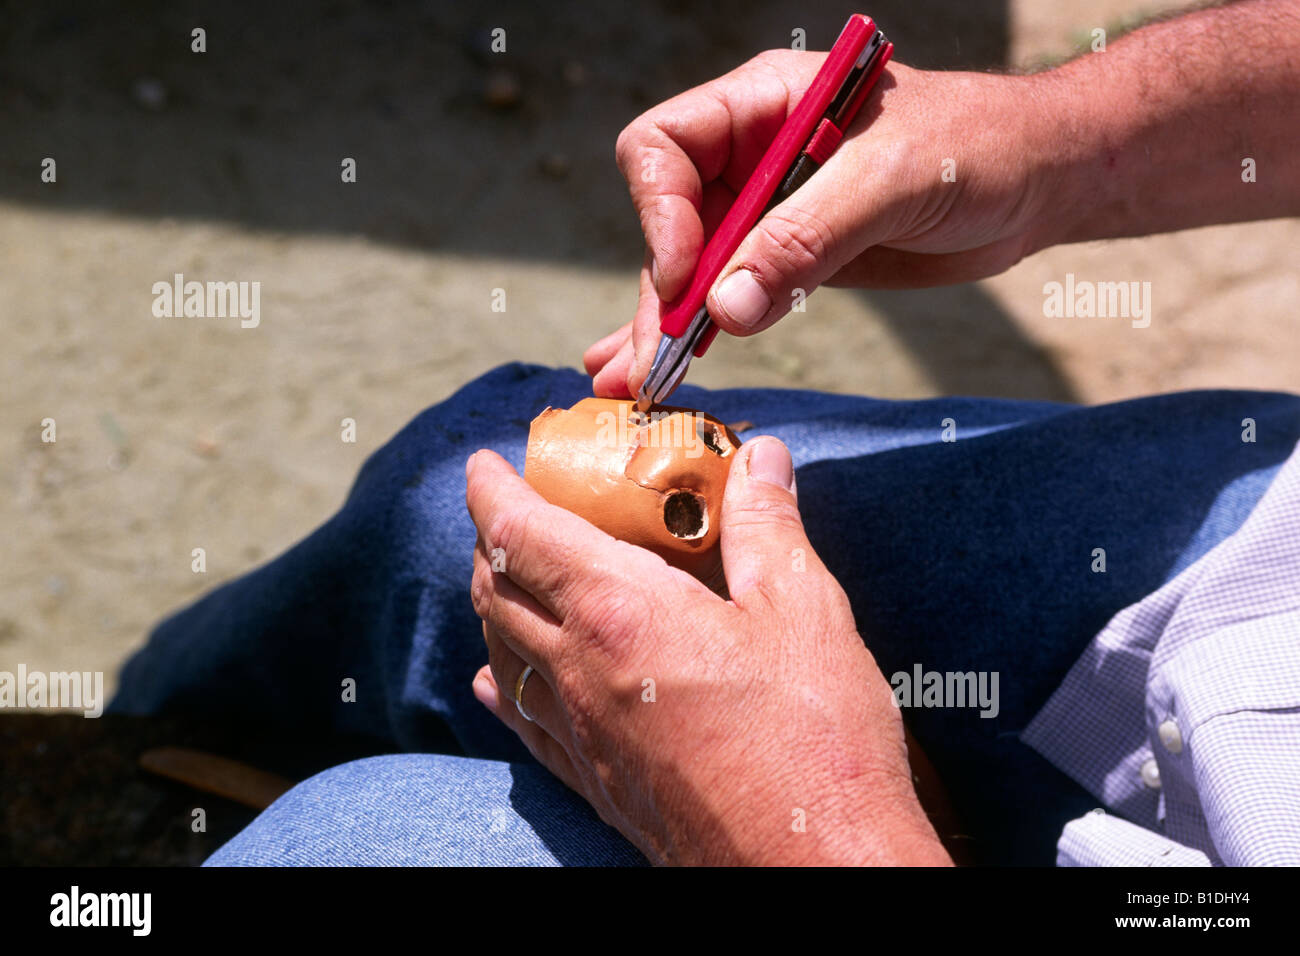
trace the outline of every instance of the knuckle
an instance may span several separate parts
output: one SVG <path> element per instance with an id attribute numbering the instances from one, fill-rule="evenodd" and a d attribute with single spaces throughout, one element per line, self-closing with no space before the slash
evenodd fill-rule
<path id="1" fill-rule="evenodd" d="M 756 527 L 772 534 L 774 540 L 778 538 L 783 539 L 795 531 L 802 537 L 804 530 L 802 520 L 797 509 L 791 501 L 784 500 L 776 494 L 768 495 L 754 495 L 742 506 L 731 511 L 726 518 L 728 525 L 734 529 Z"/>
<path id="2" fill-rule="evenodd" d="M 597 646 L 607 650 L 615 649 L 634 636 L 648 617 L 644 597 L 634 589 L 629 587 L 619 589 L 609 588 L 589 589 L 574 596 L 570 613 L 565 622 L 581 632 L 582 636 Z"/>
<path id="3" fill-rule="evenodd" d="M 639 117 L 622 130 L 615 143 L 615 155 L 617 166 L 627 182 L 632 188 L 634 199 L 641 191 L 643 184 L 641 164 L 644 158 L 652 150 L 661 149 L 654 143 L 660 132 L 650 113 L 646 113 Z"/>
<path id="4" fill-rule="evenodd" d="M 492 572 L 489 564 L 480 556 L 476 556 L 471 583 L 471 596 L 476 615 L 486 620 L 491 612 L 494 594 Z"/>
<path id="5" fill-rule="evenodd" d="M 615 157 L 619 168 L 627 175 L 636 143 L 641 137 L 640 130 L 641 120 L 637 119 L 627 126 L 619 133 L 615 145 Z"/>
<path id="6" fill-rule="evenodd" d="M 536 540 L 536 517 L 537 509 L 533 507 L 507 507 L 493 519 L 488 530 L 486 545 L 489 550 L 497 548 L 503 549 L 508 561 L 529 551 Z"/>
<path id="7" fill-rule="evenodd" d="M 581 745 L 589 739 L 593 721 L 594 699 L 591 691 L 581 676 L 582 672 L 579 668 L 557 668 L 554 675 L 554 693 L 564 712 L 575 740 Z"/>
<path id="8" fill-rule="evenodd" d="M 607 735 L 608 716 L 598 712 L 598 704 L 602 698 L 596 687 L 592 686 L 584 671 L 573 667 L 568 671 L 557 669 L 554 676 L 554 692 L 557 705 L 562 712 L 572 750 L 579 754 L 593 754 L 603 749 L 600 745 L 602 738 Z"/>
<path id="9" fill-rule="evenodd" d="M 639 203 L 638 214 L 643 235 L 646 236 L 652 247 L 652 252 L 661 263 L 666 253 L 672 250 L 667 236 L 662 228 L 670 218 L 664 195 L 652 195 Z"/>
<path id="10" fill-rule="evenodd" d="M 609 793 L 617 788 L 618 779 L 612 762 L 605 759 L 597 759 L 590 762 L 591 772 L 602 793 Z"/>
<path id="11" fill-rule="evenodd" d="M 753 65 L 769 71 L 783 73 L 789 64 L 793 51 L 781 48 L 774 48 L 762 51 L 753 57 L 749 62 Z"/>
<path id="12" fill-rule="evenodd" d="M 472 506 L 481 501 L 488 503 L 484 497 L 487 487 L 479 470 L 475 470 L 469 475 L 466 485 L 466 502 L 468 506 Z"/>
<path id="13" fill-rule="evenodd" d="M 834 245 L 834 236 L 830 227 L 823 219 L 806 211 L 785 213 L 771 213 L 759 223 L 758 228 L 766 241 L 780 250 L 786 266 L 795 269 L 809 268 L 825 261 Z"/>

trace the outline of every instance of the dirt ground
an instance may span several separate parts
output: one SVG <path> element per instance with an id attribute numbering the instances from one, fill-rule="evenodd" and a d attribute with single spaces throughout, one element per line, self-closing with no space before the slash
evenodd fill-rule
<path id="1" fill-rule="evenodd" d="M 641 110 L 805 29 L 813 48 L 831 42 L 847 8 L 796 2 L 693 3 L 452 5 L 228 4 L 198 13 L 156 0 L 129 5 L 0 3 L 0 316 L 4 332 L 0 413 L 0 669 L 104 670 L 110 691 L 119 665 L 167 611 L 272 557 L 321 523 L 339 505 L 361 462 L 413 415 L 479 373 L 508 360 L 576 365 L 585 346 L 632 315 L 640 236 L 612 159 L 616 133 Z M 1300 221 L 1283 220 L 1044 251 L 993 281 L 920 293 L 816 292 L 805 315 L 750 341 L 723 341 L 691 373 L 697 384 L 803 387 L 904 398 L 958 393 L 1105 402 L 1148 393 L 1217 386 L 1294 390 L 1300 382 L 1298 328 Z M 867 5 L 910 65 L 1002 69 L 1067 56 L 1094 26 L 1111 27 L 1164 7 L 1120 1 L 915 4 L 894 0 Z M 1065 275 L 1152 282 L 1153 323 L 1044 318 L 1042 285 Z M 235 320 L 154 318 L 152 285 L 173 277 L 260 281 L 262 324 L 245 330 Z M 508 28 L 507 54 L 491 55 L 487 38 L 493 26 Z M 192 27 L 208 30 L 208 53 L 189 52 Z M 340 183 L 341 158 L 357 159 L 357 183 Z M 57 183 L 40 182 L 40 161 L 57 159 Z M 357 442 L 340 441 L 342 419 L 356 420 Z M 192 549 L 206 549 L 207 573 L 192 572 Z M 507 290 L 507 312 L 490 311 L 495 288 Z M 57 421 L 57 442 L 41 442 L 44 418 Z"/>

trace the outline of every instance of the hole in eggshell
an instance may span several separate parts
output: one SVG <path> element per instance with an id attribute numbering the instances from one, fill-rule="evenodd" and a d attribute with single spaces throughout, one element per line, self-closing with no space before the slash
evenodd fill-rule
<path id="1" fill-rule="evenodd" d="M 701 417 L 697 416 L 697 433 L 705 446 L 708 450 L 724 458 L 734 450 L 724 431 Z"/>
<path id="2" fill-rule="evenodd" d="M 704 499 L 700 496 L 690 491 L 679 490 L 668 493 L 664 499 L 663 512 L 664 523 L 670 534 L 679 539 L 690 540 L 701 538 L 706 534 L 708 522 Z"/>

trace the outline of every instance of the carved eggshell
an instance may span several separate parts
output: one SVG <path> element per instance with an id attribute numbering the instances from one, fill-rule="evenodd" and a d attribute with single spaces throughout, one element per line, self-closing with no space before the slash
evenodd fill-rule
<path id="1" fill-rule="evenodd" d="M 627 400 L 585 398 L 568 409 L 546 408 L 531 424 L 523 477 L 549 502 L 576 513 L 614 537 L 650 550 L 714 588 L 722 582 L 719 535 L 722 496 L 740 440 L 724 423 L 704 413 L 685 408 L 657 406 L 644 416 Z"/>

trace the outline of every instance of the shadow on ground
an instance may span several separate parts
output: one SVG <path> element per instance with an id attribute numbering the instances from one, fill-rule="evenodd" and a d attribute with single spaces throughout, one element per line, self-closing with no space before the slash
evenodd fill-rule
<path id="1" fill-rule="evenodd" d="M 638 113 L 677 92 L 727 71 L 764 48 L 788 46 L 797 27 L 814 50 L 828 47 L 853 6 L 764 0 L 703 5 L 671 0 L 619 4 L 506 2 L 486 5 L 325 2 L 191 4 L 146 0 L 129 3 L 0 4 L 0 201 L 134 217 L 231 221 L 275 232 L 362 235 L 385 243 L 471 256 L 559 261 L 601 269 L 632 270 L 641 262 L 640 236 L 612 156 L 617 132 Z M 948 289 L 866 295 L 943 392 L 1068 400 L 1072 391 L 1049 359 L 1023 338 L 1004 311 L 976 285 Z M 1000 68 L 1008 55 L 1006 2 L 876 0 L 866 7 L 897 44 L 900 59 L 916 67 Z M 55 157 L 59 179 L 52 185 L 39 181 L 42 159 Z M 345 156 L 357 160 L 357 182 L 343 185 L 339 169 Z M 191 30 L 206 30 L 207 53 L 191 53 Z M 506 29 L 506 53 L 491 51 L 491 30 Z"/>

